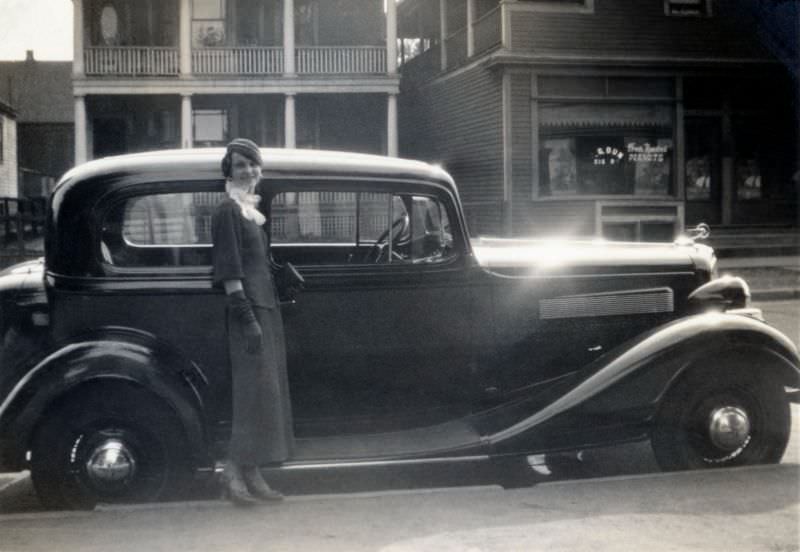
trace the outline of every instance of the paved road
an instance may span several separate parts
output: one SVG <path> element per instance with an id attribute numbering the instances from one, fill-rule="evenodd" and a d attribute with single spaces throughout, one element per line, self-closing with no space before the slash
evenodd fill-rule
<path id="1" fill-rule="evenodd" d="M 94 512 L 0 515 L 0 551 L 11 552 L 74 550 L 103 552 L 152 550 L 187 551 L 280 550 L 422 552 L 528 550 L 567 551 L 577 550 L 722 551 L 798 551 L 798 489 L 800 474 L 796 466 L 781 466 L 547 483 L 531 488 L 505 491 L 496 487 L 469 488 L 392 493 L 295 497 L 280 505 L 244 511 L 219 501 L 153 506 L 103 508 Z"/>

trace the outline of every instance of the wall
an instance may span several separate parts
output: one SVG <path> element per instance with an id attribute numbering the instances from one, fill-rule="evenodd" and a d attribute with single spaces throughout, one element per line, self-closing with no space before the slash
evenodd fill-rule
<path id="1" fill-rule="evenodd" d="M 17 152 L 17 136 L 16 121 L 12 118 L 0 112 L 0 121 L 2 121 L 2 162 L 0 162 L 0 197 L 18 197 Z"/>
<path id="2" fill-rule="evenodd" d="M 733 2 L 714 2 L 712 17 L 682 17 L 665 15 L 662 0 L 600 0 L 595 2 L 594 14 L 558 13 L 515 10 L 512 16 L 512 49 L 539 53 L 580 54 L 592 56 L 615 55 L 635 57 L 642 56 L 667 57 L 671 56 L 744 58 L 748 57 L 767 58 L 766 53 L 759 44 L 750 22 L 741 20 L 738 12 L 734 11 Z"/>
<path id="3" fill-rule="evenodd" d="M 472 234 L 497 234 L 501 231 L 503 191 L 502 122 L 501 79 L 499 74 L 481 67 L 471 67 L 451 74 L 421 87 L 402 91 L 400 98 L 400 147 L 402 156 L 422 159 L 440 164 L 454 177 L 463 201 Z"/>

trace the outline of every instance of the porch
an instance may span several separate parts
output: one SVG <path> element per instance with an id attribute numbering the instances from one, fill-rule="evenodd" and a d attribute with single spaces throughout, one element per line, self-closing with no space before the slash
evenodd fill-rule
<path id="1" fill-rule="evenodd" d="M 74 0 L 76 31 L 74 38 L 75 75 L 79 77 L 179 77 L 227 75 L 246 76 L 341 75 L 377 75 L 394 74 L 396 66 L 396 23 L 394 1 L 384 13 L 384 0 L 283 0 L 276 2 L 250 0 Z"/>
<path id="2" fill-rule="evenodd" d="M 180 52 L 179 48 L 144 46 L 98 47 L 84 48 L 84 74 L 93 77 L 134 77 L 138 76 L 157 77 L 177 77 L 181 74 L 180 65 Z M 283 47 L 247 46 L 229 46 L 231 47 L 199 48 L 191 50 L 191 74 L 204 76 L 215 75 L 260 76 L 271 75 L 279 76 L 287 72 Z M 298 46 L 294 53 L 295 72 L 300 75 L 380 75 L 387 73 L 387 54 L 385 46 Z"/>

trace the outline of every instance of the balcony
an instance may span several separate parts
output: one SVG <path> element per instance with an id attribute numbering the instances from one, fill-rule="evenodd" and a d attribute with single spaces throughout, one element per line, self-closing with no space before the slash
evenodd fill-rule
<path id="1" fill-rule="evenodd" d="M 84 70 L 87 75 L 96 76 L 112 75 L 117 76 L 177 76 L 179 72 L 179 49 L 170 47 L 160 47 L 136 46 L 134 47 L 89 47 L 84 50 Z"/>
<path id="2" fill-rule="evenodd" d="M 192 50 L 192 70 L 194 74 L 205 75 L 271 75 L 283 73 L 284 67 L 283 48 L 277 47 L 222 47 L 220 48 L 200 48 Z"/>
<path id="3" fill-rule="evenodd" d="M 89 76 L 162 76 L 178 77 L 180 65 L 180 51 L 176 48 L 154 47 L 137 47 L 89 47 L 84 52 L 85 73 Z M 284 62 L 283 47 L 274 47 L 247 46 L 241 47 L 192 48 L 191 59 L 192 73 L 196 75 L 224 75 L 247 76 L 280 75 L 284 73 Z M 311 75 L 368 75 L 385 74 L 387 70 L 386 48 L 378 46 L 297 46 L 295 54 L 297 73 Z"/>
<path id="4" fill-rule="evenodd" d="M 386 72 L 386 48 L 371 46 L 339 46 L 335 47 L 321 46 L 298 46 L 296 50 L 296 66 L 298 74 L 381 74 Z"/>

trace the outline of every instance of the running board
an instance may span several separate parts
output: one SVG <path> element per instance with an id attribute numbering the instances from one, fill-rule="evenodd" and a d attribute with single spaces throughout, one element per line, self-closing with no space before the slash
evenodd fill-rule
<path id="1" fill-rule="evenodd" d="M 361 465 L 365 462 L 411 459 L 418 459 L 424 456 L 430 457 L 443 456 L 457 452 L 464 454 L 478 452 L 486 444 L 472 425 L 463 420 L 456 420 L 428 427 L 392 432 L 372 434 L 358 434 L 302 438 L 295 439 L 293 459 L 285 466 L 313 463 L 322 463 L 328 465 L 334 463 L 357 463 Z"/>

